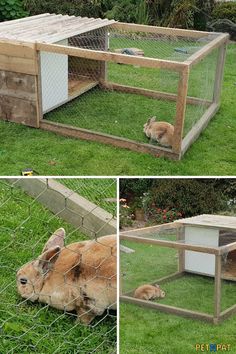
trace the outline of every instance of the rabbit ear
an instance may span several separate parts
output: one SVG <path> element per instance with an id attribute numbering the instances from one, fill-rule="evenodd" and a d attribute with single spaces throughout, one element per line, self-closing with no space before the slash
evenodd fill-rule
<path id="1" fill-rule="evenodd" d="M 150 117 L 147 121 L 148 126 L 149 124 L 156 121 L 156 116 L 152 116 L 154 117 Z"/>
<path id="2" fill-rule="evenodd" d="M 57 246 L 64 247 L 65 232 L 64 228 L 60 228 L 55 231 L 46 243 L 42 251 L 42 254 L 53 247 Z"/>
<path id="3" fill-rule="evenodd" d="M 42 254 L 38 259 L 38 267 L 40 271 L 40 272 L 45 273 L 52 269 L 53 266 L 57 259 L 59 255 L 61 250 L 60 246 L 56 246 L 52 248 L 51 248 Z"/>

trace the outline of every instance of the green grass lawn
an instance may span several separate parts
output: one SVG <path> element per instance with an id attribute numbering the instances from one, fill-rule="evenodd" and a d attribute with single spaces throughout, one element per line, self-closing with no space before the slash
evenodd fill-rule
<path id="1" fill-rule="evenodd" d="M 236 349 L 235 332 L 236 320 L 236 316 L 233 316 L 219 325 L 215 326 L 198 320 L 188 319 L 163 313 L 146 308 L 139 307 L 135 305 L 122 303 L 120 307 L 120 351 L 122 354 L 143 353 L 187 354 L 196 352 L 195 345 L 199 343 L 219 343 L 230 344 L 233 353 Z M 136 253 L 128 254 L 121 253 L 121 266 L 123 278 L 124 291 L 129 291 L 145 283 L 149 283 L 161 277 L 172 273 L 177 270 L 177 265 L 176 250 L 150 245 L 138 244 L 127 242 L 121 242 L 125 245 L 134 249 Z M 194 275 L 189 275 L 163 284 L 162 287 L 166 293 L 166 298 L 159 300 L 155 300 L 170 305 L 211 314 L 213 313 L 213 304 L 214 282 L 212 278 Z M 228 282 L 222 282 L 222 310 L 233 305 L 236 298 L 236 284 Z"/>
<path id="2" fill-rule="evenodd" d="M 16 288 L 16 272 L 22 265 L 38 256 L 51 233 L 60 227 L 64 227 L 67 233 L 66 244 L 76 241 L 85 240 L 86 236 L 50 212 L 36 201 L 32 199 L 17 188 L 12 188 L 2 180 L 0 180 L 0 333 L 1 337 L 0 344 L 0 353 L 26 354 L 31 353 L 89 353 L 95 351 L 102 354 L 110 353 L 114 350 L 116 339 L 116 320 L 114 316 L 108 315 L 103 319 L 99 318 L 93 322 L 91 326 L 86 326 L 76 323 L 74 314 L 65 313 L 42 304 L 26 302 L 18 295 Z"/>
<path id="3" fill-rule="evenodd" d="M 236 157 L 235 134 L 236 128 L 235 111 L 236 69 L 235 65 L 236 45 L 231 43 L 228 47 L 222 96 L 222 103 L 219 111 L 198 140 L 189 150 L 181 161 L 172 161 L 162 158 L 156 158 L 149 155 L 134 152 L 97 143 L 67 138 L 50 133 L 6 122 L 0 121 L 0 175 L 19 175 L 22 169 L 30 167 L 42 175 L 236 175 Z M 164 101 L 158 101 L 158 109 L 156 100 L 135 95 L 117 93 L 113 92 L 106 94 L 107 101 L 105 106 L 96 104 L 97 100 L 96 95 L 105 95 L 95 90 L 88 94 L 90 104 L 86 104 L 86 95 L 80 100 L 78 109 L 77 103 L 70 103 L 70 117 L 62 115 L 65 108 L 61 109 L 61 113 L 51 113 L 50 119 L 76 124 L 85 127 L 93 129 L 97 126 L 98 130 L 114 133 L 114 128 L 117 135 L 125 135 L 130 138 L 145 142 L 145 137 L 142 132 L 142 125 L 150 115 L 156 115 L 167 121 L 172 121 L 174 114 L 174 104 Z M 138 68 L 133 68 L 134 82 L 142 81 L 156 85 L 150 79 L 154 74 L 150 71 L 145 75 L 141 75 Z M 202 111 L 194 112 L 195 107 L 191 106 L 187 111 L 185 133 Z M 204 88 L 200 87 L 199 82 L 193 78 L 190 85 L 192 92 L 204 93 Z M 125 83 L 126 79 L 132 84 L 126 72 L 127 66 L 117 65 L 120 71 L 120 80 Z M 107 120 L 95 119 L 97 114 L 101 116 L 108 111 L 108 107 L 113 113 Z M 169 87 L 172 81 L 172 74 L 170 73 L 163 82 Z M 112 73 L 114 80 L 118 74 L 113 69 Z M 132 127 L 128 122 L 132 116 Z M 197 77 L 197 72 L 192 75 Z"/>

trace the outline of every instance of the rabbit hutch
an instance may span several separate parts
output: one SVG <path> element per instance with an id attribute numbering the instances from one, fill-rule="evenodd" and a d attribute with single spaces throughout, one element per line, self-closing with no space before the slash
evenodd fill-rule
<path id="1" fill-rule="evenodd" d="M 144 245 L 148 245 L 157 246 L 172 249 L 177 252 L 177 271 L 161 278 L 155 281 L 149 280 L 150 284 L 162 284 L 170 283 L 178 279 L 191 275 L 195 277 L 198 275 L 202 276 L 199 281 L 203 281 L 206 277 L 213 278 L 214 282 L 212 284 L 214 291 L 213 314 L 197 311 L 190 310 L 186 308 L 172 306 L 168 304 L 164 304 L 138 299 L 134 297 L 134 289 L 125 292 L 121 292 L 121 301 L 155 309 L 165 312 L 207 321 L 216 324 L 227 318 L 232 314 L 236 312 L 236 303 L 222 311 L 222 282 L 223 280 L 232 287 L 236 279 L 236 217 L 228 216 L 204 214 L 189 218 L 181 219 L 171 223 L 148 227 L 129 231 L 125 231 L 120 234 L 120 240 L 126 240 L 132 243 L 140 243 Z"/>
<path id="2" fill-rule="evenodd" d="M 218 110 L 220 103 L 220 94 L 228 34 L 177 29 L 117 22 L 113 20 L 52 14 L 48 13 L 0 23 L 0 119 L 11 121 L 54 132 L 65 136 L 101 142 L 133 150 L 176 159 L 180 159 Z M 144 125 L 151 116 L 156 116 L 158 121 L 163 121 L 172 124 L 174 128 L 172 143 L 167 147 L 162 146 L 155 141 L 149 140 L 142 130 Z"/>

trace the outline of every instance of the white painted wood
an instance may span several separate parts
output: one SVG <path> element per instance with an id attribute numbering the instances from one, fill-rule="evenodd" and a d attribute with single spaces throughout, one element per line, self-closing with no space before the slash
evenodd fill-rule
<path id="1" fill-rule="evenodd" d="M 185 271 L 191 271 L 208 275 L 213 276 L 215 275 L 215 256 L 213 255 L 197 252 L 189 251 L 185 251 Z M 191 244 L 196 245 L 209 246 L 213 246 L 218 247 L 219 243 L 219 231 L 218 229 L 198 227 L 192 226 L 185 226 L 185 242 Z"/>
<path id="2" fill-rule="evenodd" d="M 61 104 L 68 99 L 68 55 L 44 52 L 40 52 L 41 72 L 42 99 L 42 109 L 44 113 L 52 108 Z M 68 45 L 68 38 L 57 43 L 63 45 Z"/>

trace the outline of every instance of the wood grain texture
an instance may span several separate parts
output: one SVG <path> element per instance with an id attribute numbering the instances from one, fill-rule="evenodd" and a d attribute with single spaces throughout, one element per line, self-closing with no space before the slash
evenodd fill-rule
<path id="1" fill-rule="evenodd" d="M 213 323 L 213 316 L 210 315 L 205 313 L 194 311 L 163 304 L 150 301 L 147 301 L 135 298 L 128 296 L 123 295 L 120 297 L 120 301 L 123 302 L 130 303 L 149 308 L 154 309 L 165 312 L 171 314 L 185 317 L 190 318 L 201 320 Z"/>
<path id="2" fill-rule="evenodd" d="M 38 127 L 37 120 L 36 121 L 37 113 L 36 102 L 31 101 L 13 97 L 2 95 L 0 95 L 0 119 L 22 124 L 34 127 Z"/>
<path id="3" fill-rule="evenodd" d="M 69 47 L 61 45 L 51 44 L 47 44 L 37 43 L 37 50 L 39 50 L 54 53 L 58 53 L 90 59 L 103 61 L 134 65 L 139 65 L 143 67 L 160 68 L 164 68 L 175 71 L 181 71 L 185 69 L 189 65 L 180 62 L 167 60 L 156 59 L 137 56 L 131 56 L 123 54 L 114 53 L 103 51 L 98 51 L 73 47 Z"/>
<path id="4" fill-rule="evenodd" d="M 95 132 L 93 131 L 66 125 L 49 121 L 42 120 L 40 123 L 40 128 L 46 130 L 65 136 L 73 138 L 77 138 L 92 141 L 99 142 L 112 145 L 118 147 L 125 148 L 134 151 L 146 153 L 150 153 L 156 157 L 165 156 L 174 159 L 179 159 L 179 155 L 171 152 L 170 150 L 152 145 L 140 143 L 130 140 L 123 138 L 118 137 L 103 133 Z"/>

